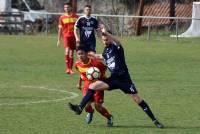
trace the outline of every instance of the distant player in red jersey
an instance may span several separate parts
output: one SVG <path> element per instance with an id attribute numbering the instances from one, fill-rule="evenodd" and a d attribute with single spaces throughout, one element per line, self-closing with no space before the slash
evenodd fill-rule
<path id="1" fill-rule="evenodd" d="M 61 46 L 60 45 L 60 42 L 61 38 L 63 39 L 65 51 L 65 55 L 66 69 L 66 73 L 68 74 L 72 74 L 74 73 L 72 69 L 73 67 L 73 57 L 74 51 L 76 47 L 76 40 L 74 34 L 74 27 L 75 23 L 78 18 L 78 16 L 74 13 L 72 12 L 72 8 L 70 4 L 71 3 L 65 3 L 64 6 L 64 10 L 65 14 L 61 16 L 60 15 L 59 22 L 58 39 L 57 43 L 57 47 Z"/>
<path id="2" fill-rule="evenodd" d="M 102 62 L 96 59 L 92 59 L 88 58 L 88 54 L 87 56 L 88 50 L 84 46 L 81 46 L 77 47 L 77 55 L 78 59 L 76 62 L 75 66 L 78 71 L 80 74 L 80 79 L 77 86 L 82 92 L 83 96 L 85 96 L 87 92 L 89 86 L 92 82 L 87 79 L 86 74 L 87 69 L 91 67 L 96 67 L 100 70 L 101 74 L 100 79 L 103 79 L 105 76 L 105 72 L 107 68 Z M 112 126 L 113 124 L 113 118 L 112 116 L 102 104 L 103 104 L 104 96 L 104 92 L 100 91 L 97 91 L 93 96 L 93 97 L 90 103 L 86 106 L 85 111 L 89 113 L 87 114 L 86 118 L 86 121 L 88 124 L 91 123 L 93 116 L 94 111 L 91 105 L 92 102 L 94 102 L 95 109 L 103 116 L 106 117 L 107 121 L 107 126 Z M 82 80 L 84 83 L 83 89 L 82 86 Z"/>

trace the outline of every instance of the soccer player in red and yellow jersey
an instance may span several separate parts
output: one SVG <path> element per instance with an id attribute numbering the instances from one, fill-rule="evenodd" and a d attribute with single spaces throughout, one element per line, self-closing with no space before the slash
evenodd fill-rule
<path id="1" fill-rule="evenodd" d="M 77 69 L 80 74 L 80 79 L 77 86 L 82 92 L 83 96 L 85 96 L 87 92 L 89 85 L 94 81 L 89 81 L 86 76 L 86 72 L 88 68 L 92 67 L 96 67 L 100 70 L 101 74 L 100 79 L 104 79 L 105 78 L 105 74 L 107 67 L 100 61 L 96 59 L 92 59 L 88 58 L 88 49 L 81 45 L 77 47 L 77 55 L 78 59 L 75 64 L 76 69 Z M 88 124 L 91 123 L 94 111 L 91 105 L 91 103 L 94 103 L 95 109 L 103 116 L 107 119 L 107 124 L 108 126 L 112 126 L 113 124 L 113 118 L 112 116 L 102 104 L 103 104 L 104 96 L 104 92 L 100 91 L 97 91 L 93 96 L 93 97 L 90 103 L 86 106 L 85 111 L 89 113 L 87 114 L 86 118 L 86 121 Z M 82 80 L 84 83 L 83 88 L 81 88 L 82 84 Z"/>
<path id="2" fill-rule="evenodd" d="M 72 69 L 73 67 L 73 57 L 74 51 L 76 47 L 76 40 L 74 34 L 74 27 L 75 23 L 78 18 L 78 16 L 72 11 L 72 7 L 71 7 L 70 3 L 65 3 L 64 6 L 64 10 L 65 14 L 61 16 L 60 15 L 59 22 L 58 39 L 57 43 L 57 47 L 61 46 L 60 45 L 60 42 L 61 38 L 63 39 L 65 51 L 65 55 L 66 69 L 66 73 L 68 74 L 72 74 L 74 73 Z"/>

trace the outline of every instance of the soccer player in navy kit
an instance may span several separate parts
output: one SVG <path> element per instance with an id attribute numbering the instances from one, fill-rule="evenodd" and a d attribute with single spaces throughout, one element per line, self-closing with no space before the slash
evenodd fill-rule
<path id="1" fill-rule="evenodd" d="M 99 80 L 91 84 L 90 85 L 87 93 L 85 97 L 84 97 L 79 105 L 75 105 L 70 103 L 69 104 L 70 109 L 74 111 L 77 114 L 81 114 L 82 111 L 85 106 L 91 99 L 95 91 L 100 90 L 107 90 L 112 91 L 110 90 L 118 89 L 122 90 L 125 94 L 130 94 L 132 98 L 144 111 L 151 119 L 156 126 L 158 128 L 162 128 L 164 127 L 155 117 L 147 103 L 138 95 L 138 92 L 134 84 L 131 79 L 125 60 L 124 51 L 122 46 L 120 42 L 114 37 L 108 33 L 106 31 L 104 27 L 102 30 L 102 40 L 105 47 L 102 55 L 94 54 L 89 55 L 95 58 L 104 59 L 105 62 L 107 66 L 111 73 L 111 76 L 107 78 L 104 80 Z"/>
<path id="2" fill-rule="evenodd" d="M 97 19 L 95 17 L 91 16 L 91 7 L 90 5 L 86 5 L 84 8 L 84 15 L 78 18 L 78 19 L 75 24 L 74 34 L 75 34 L 76 41 L 77 45 L 82 44 L 84 44 L 84 47 L 86 47 L 89 53 L 95 53 L 96 51 L 96 41 L 95 32 L 97 32 L 98 36 L 101 37 L 101 29 L 99 28 L 99 24 Z"/>

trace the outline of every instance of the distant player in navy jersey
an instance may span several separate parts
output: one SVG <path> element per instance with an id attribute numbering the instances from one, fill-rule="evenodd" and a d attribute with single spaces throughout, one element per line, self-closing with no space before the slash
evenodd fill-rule
<path id="1" fill-rule="evenodd" d="M 96 41 L 95 32 L 97 32 L 98 36 L 101 37 L 101 30 L 100 30 L 98 21 L 95 17 L 91 16 L 91 7 L 90 5 L 86 5 L 84 8 L 84 15 L 78 18 L 78 19 L 75 24 L 74 34 L 75 34 L 76 41 L 77 45 L 82 44 L 84 44 L 84 48 L 85 46 L 89 52 L 90 53 L 95 53 L 96 51 Z"/>
<path id="2" fill-rule="evenodd" d="M 131 79 L 125 60 L 124 51 L 122 46 L 120 42 L 114 37 L 108 33 L 106 32 L 105 28 L 102 28 L 102 40 L 105 47 L 102 55 L 94 54 L 89 55 L 95 58 L 104 59 L 105 62 L 107 66 L 111 73 L 111 76 L 103 80 L 99 80 L 91 84 L 90 85 L 87 93 L 85 97 L 84 97 L 79 105 L 74 105 L 70 103 L 69 104 L 70 109 L 74 111 L 77 114 L 81 114 L 82 111 L 86 105 L 91 99 L 96 90 L 107 90 L 112 91 L 110 90 L 118 89 L 122 90 L 125 94 L 130 94 L 132 98 L 144 111 L 151 119 L 156 126 L 158 128 L 162 128 L 164 127 L 156 118 L 148 105 L 138 94 L 138 92 L 134 84 Z"/>

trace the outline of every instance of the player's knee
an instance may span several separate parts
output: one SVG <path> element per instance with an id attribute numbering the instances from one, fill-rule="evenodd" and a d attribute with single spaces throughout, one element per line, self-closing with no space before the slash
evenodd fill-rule
<path id="1" fill-rule="evenodd" d="M 93 82 L 92 84 L 89 85 L 89 89 L 92 89 L 93 90 L 95 86 Z"/>
<path id="2" fill-rule="evenodd" d="M 72 58 L 73 58 L 73 54 L 69 53 L 69 57 Z"/>
<path id="3" fill-rule="evenodd" d="M 103 106 L 99 103 L 95 103 L 95 109 L 98 111 L 100 111 L 102 107 Z"/>
<path id="4" fill-rule="evenodd" d="M 142 101 L 142 100 L 138 94 L 133 94 L 132 97 L 134 101 L 138 104 Z"/>
<path id="5" fill-rule="evenodd" d="M 72 58 L 73 56 L 73 50 L 69 50 L 69 57 Z"/>
<path id="6" fill-rule="evenodd" d="M 95 90 L 97 86 L 98 83 L 96 82 L 92 83 L 89 85 L 89 87 L 90 89 Z"/>
<path id="7" fill-rule="evenodd" d="M 97 82 L 92 82 L 94 83 L 90 84 L 89 88 L 95 90 L 105 90 L 109 88 L 109 86 L 103 82 L 101 81 L 95 81 Z"/>
<path id="8" fill-rule="evenodd" d="M 65 55 L 69 55 L 69 48 L 65 48 Z"/>

